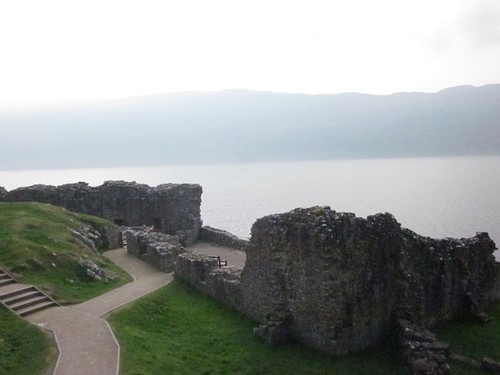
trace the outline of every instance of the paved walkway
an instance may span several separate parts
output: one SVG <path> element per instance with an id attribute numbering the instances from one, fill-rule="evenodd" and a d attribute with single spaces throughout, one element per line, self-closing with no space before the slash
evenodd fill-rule
<path id="1" fill-rule="evenodd" d="M 119 249 L 105 252 L 104 255 L 110 259 L 121 268 L 128 272 L 134 278 L 133 282 L 113 290 L 105 294 L 75 306 L 74 308 L 91 314 L 96 316 L 103 317 L 113 310 L 119 307 L 143 296 L 169 283 L 173 278 L 172 273 L 166 274 L 134 256 L 127 254 L 126 249 Z"/>
<path id="2" fill-rule="evenodd" d="M 108 323 L 102 317 L 106 315 L 111 311 L 159 288 L 169 283 L 172 279 L 172 275 L 161 272 L 144 262 L 126 253 L 126 249 L 116 249 L 103 254 L 133 276 L 134 281 L 81 304 L 68 307 L 55 307 L 28 316 L 26 320 L 53 331 L 57 340 L 60 352 L 59 358 L 53 375 L 86 375 L 90 374 L 107 375 L 117 375 L 119 371 L 119 358 L 120 348 Z"/>

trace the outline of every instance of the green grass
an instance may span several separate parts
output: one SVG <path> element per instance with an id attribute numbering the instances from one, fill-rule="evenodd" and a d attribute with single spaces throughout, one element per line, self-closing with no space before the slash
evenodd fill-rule
<path id="1" fill-rule="evenodd" d="M 116 266 L 108 259 L 95 254 L 81 243 L 67 228 L 77 229 L 87 226 L 100 227 L 112 224 L 102 219 L 80 214 L 76 214 L 61 208 L 41 203 L 0 203 L 0 265 L 12 273 L 19 282 L 36 285 L 45 291 L 60 303 L 75 303 L 84 301 L 130 281 L 130 276 Z M 98 281 L 91 280 L 78 265 L 78 261 L 84 257 L 88 257 L 115 278 Z"/>
<path id="2" fill-rule="evenodd" d="M 371 350 L 358 355 L 336 358 L 316 352 L 303 346 L 296 344 L 275 348 L 268 346 L 253 336 L 252 331 L 255 324 L 237 313 L 198 293 L 185 283 L 176 280 L 167 286 L 124 309 L 112 314 L 109 320 L 121 346 L 121 375 L 142 374 L 305 374 L 365 374 L 378 375 L 403 374 L 407 373 L 395 355 L 389 350 Z"/>
<path id="3" fill-rule="evenodd" d="M 15 315 L 0 305 L 0 375 L 26 375 L 39 374 L 55 361 L 57 354 L 52 346 L 51 340 L 39 329 L 31 325 Z"/>
<path id="4" fill-rule="evenodd" d="M 479 361 L 485 357 L 489 357 L 499 361 L 500 359 L 500 302 L 496 302 L 486 312 L 494 319 L 486 323 L 455 323 L 451 324 L 439 332 L 439 338 L 444 341 L 450 344 L 453 351 L 457 353 Z M 454 374 L 487 374 L 487 372 L 469 369 L 463 367 L 456 363 L 450 362 Z"/>

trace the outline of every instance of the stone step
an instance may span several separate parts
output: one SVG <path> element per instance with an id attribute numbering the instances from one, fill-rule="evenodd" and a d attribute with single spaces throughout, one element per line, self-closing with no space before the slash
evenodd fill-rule
<path id="1" fill-rule="evenodd" d="M 18 289 L 7 292 L 0 295 L 0 300 L 4 300 L 17 295 L 22 294 L 29 291 L 37 291 L 37 289 L 32 286 L 25 286 L 27 287 L 22 287 Z"/>
<path id="2" fill-rule="evenodd" d="M 8 279 L 0 280 L 0 287 L 6 285 L 10 284 L 15 283 L 15 282 L 16 281 L 11 278 Z"/>
<path id="3" fill-rule="evenodd" d="M 29 285 L 17 284 L 13 278 L 4 271 L 0 269 L 0 303 L 1 303 L 19 316 L 23 317 L 53 306 L 57 306 L 57 303 L 41 291 L 34 287 Z"/>
<path id="4" fill-rule="evenodd" d="M 9 305 L 10 308 L 16 312 L 42 303 L 47 301 L 51 301 L 49 297 L 39 292 L 36 296 L 33 297 L 26 300 L 22 301 Z"/>
<path id="5" fill-rule="evenodd" d="M 16 311 L 17 314 L 23 317 L 24 317 L 31 314 L 48 308 L 53 306 L 57 306 L 57 304 L 53 301 L 49 300 L 49 301 L 25 308 L 26 309 Z"/>
<path id="6" fill-rule="evenodd" d="M 27 290 L 24 289 L 19 292 L 15 293 L 12 297 L 12 293 L 11 292 L 11 296 L 7 298 L 3 298 L 3 302 L 8 306 L 34 297 L 38 295 L 41 295 L 39 291 L 34 288 L 27 288 Z M 2 299 L 1 296 L 0 299 Z"/>

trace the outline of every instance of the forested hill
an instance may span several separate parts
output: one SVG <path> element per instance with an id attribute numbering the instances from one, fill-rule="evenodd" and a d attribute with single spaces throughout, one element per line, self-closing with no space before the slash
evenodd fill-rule
<path id="1" fill-rule="evenodd" d="M 330 95 L 289 94 L 240 90 L 167 94 L 54 106 L 23 108 L 0 108 L 0 169 L 121 166 L 253 161 L 426 156 L 471 155 L 500 154 L 500 84 L 479 87 L 463 86 L 446 89 L 437 93 L 400 93 L 382 96 L 350 93 Z"/>

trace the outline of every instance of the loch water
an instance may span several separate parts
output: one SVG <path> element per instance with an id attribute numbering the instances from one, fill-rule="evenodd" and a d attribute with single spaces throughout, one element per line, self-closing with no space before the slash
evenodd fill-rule
<path id="1" fill-rule="evenodd" d="M 274 213 L 285 212 L 298 207 L 329 206 L 336 211 L 351 212 L 363 217 L 380 212 L 391 212 L 403 226 L 423 235 L 440 238 L 445 237 L 471 237 L 478 231 L 488 232 L 496 244 L 500 246 L 500 156 L 482 157 L 458 157 L 348 160 L 248 163 L 207 165 L 77 169 L 21 171 L 0 171 L 0 186 L 4 186 L 7 190 L 39 183 L 56 185 L 81 181 L 85 181 L 96 186 L 107 180 L 126 180 L 155 185 L 168 182 L 177 183 L 198 183 L 203 186 L 202 207 L 202 217 L 204 224 L 227 230 L 241 237 L 249 237 L 251 225 L 257 218 Z M 497 249 L 496 256 L 500 260 L 500 253 Z"/>

